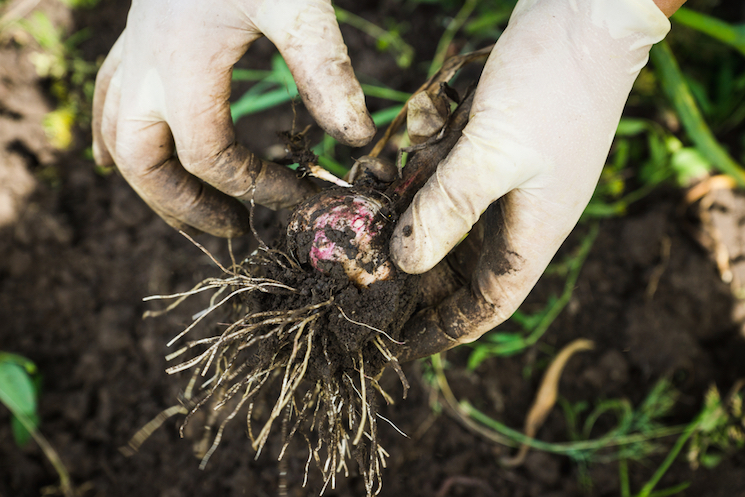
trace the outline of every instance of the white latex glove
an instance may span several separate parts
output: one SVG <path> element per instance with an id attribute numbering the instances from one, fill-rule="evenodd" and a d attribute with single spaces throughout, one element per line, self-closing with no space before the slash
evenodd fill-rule
<path id="1" fill-rule="evenodd" d="M 232 68 L 253 42 L 264 34 L 276 45 L 291 70 L 304 103 L 318 123 L 336 139 L 356 147 L 370 141 L 376 129 L 365 107 L 363 92 L 354 75 L 330 0 L 133 0 L 126 27 L 103 64 L 96 81 L 93 118 L 94 158 L 99 165 L 115 164 L 139 195 L 172 226 L 183 229 L 194 228 L 220 236 L 236 236 L 248 230 L 248 217 L 244 206 L 237 200 L 254 198 L 256 202 L 276 209 L 296 204 L 311 192 L 310 186 L 298 180 L 290 169 L 262 161 L 236 143 L 229 105 Z"/>
<path id="2" fill-rule="evenodd" d="M 394 261 L 403 271 L 420 274 L 433 268 L 467 234 L 482 215 L 483 241 L 470 281 L 409 321 L 406 339 L 410 346 L 403 358 L 428 355 L 473 340 L 508 318 L 519 307 L 579 218 L 592 195 L 607 156 L 627 97 L 652 45 L 663 39 L 670 27 L 669 21 L 652 0 L 519 0 L 508 25 L 489 58 L 477 89 L 470 120 L 459 142 L 400 219 L 391 244 Z M 481 243 L 480 235 L 471 235 L 468 244 Z"/>

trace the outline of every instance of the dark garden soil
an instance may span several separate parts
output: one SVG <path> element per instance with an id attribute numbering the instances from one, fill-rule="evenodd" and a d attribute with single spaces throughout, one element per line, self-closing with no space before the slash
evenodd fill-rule
<path id="1" fill-rule="evenodd" d="M 49 147 L 40 124 L 42 116 L 54 107 L 45 81 L 40 81 L 28 59 L 29 49 L 7 41 L 0 49 L 0 350 L 22 354 L 37 364 L 44 378 L 40 400 L 41 430 L 60 455 L 83 496 L 267 496 L 280 494 L 280 469 L 287 470 L 286 496 L 317 495 L 322 483 L 318 471 L 311 470 L 307 487 L 301 488 L 308 447 L 298 441 L 290 446 L 282 469 L 276 461 L 281 439 L 273 436 L 257 460 L 239 418 L 227 427 L 222 443 L 203 472 L 191 449 L 197 438 L 179 438 L 176 419 L 169 420 L 130 458 L 118 451 L 139 428 L 177 400 L 189 374 L 167 376 L 165 355 L 173 351 L 165 345 L 207 302 L 196 297 L 165 316 L 142 319 L 144 311 L 161 307 L 141 301 L 144 296 L 184 291 L 220 271 L 198 249 L 154 215 L 119 175 L 98 173 L 83 152 L 90 144 L 85 131 L 71 152 L 61 153 Z M 745 374 L 745 307 L 721 279 L 716 263 L 701 244 L 697 217 L 682 207 L 682 193 L 662 189 L 643 199 L 624 218 L 604 220 L 569 303 L 536 348 L 514 357 L 487 360 L 471 373 L 465 367 L 470 347 L 449 351 L 447 376 L 456 395 L 509 426 L 520 430 L 550 355 L 576 338 L 590 338 L 597 347 L 571 359 L 562 377 L 559 394 L 571 403 L 626 397 L 637 406 L 660 378 L 668 378 L 681 393 L 675 408 L 665 423 L 687 423 L 700 410 L 705 391 L 713 383 L 724 393 Z M 419 362 L 403 366 L 412 388 L 404 401 L 397 375 L 387 370 L 380 382 L 398 401 L 390 407 L 379 401 L 380 413 L 408 435 L 406 439 L 385 423 L 379 423 L 380 443 L 390 455 L 382 496 L 615 496 L 620 492 L 617 462 L 590 464 L 586 470 L 564 457 L 533 451 L 519 468 L 502 468 L 498 458 L 511 452 L 462 427 L 441 405 L 430 385 L 429 365 Z M 0 497 L 38 496 L 59 480 L 36 444 L 18 448 L 13 441 L 8 410 L 0 407 Z M 692 482 L 681 496 L 745 496 L 745 453 L 729 454 L 716 468 L 692 470 L 681 456 L 657 488 Z M 91 29 L 91 38 L 81 46 L 84 58 L 92 61 L 106 53 L 124 26 L 128 3 L 105 0 L 95 10 L 72 13 L 41 3 L 60 24 Z M 417 71 L 399 71 L 389 55 L 376 51 L 373 41 L 351 28 L 343 28 L 356 71 L 412 92 L 423 79 Z M 737 273 L 745 248 L 745 201 L 733 194 L 708 206 Z M 238 140 L 262 154 L 280 142 L 274 131 L 289 130 L 294 115 L 288 106 L 240 121 Z M 663 452 L 628 466 L 633 491 L 649 480 L 676 438 L 662 439 Z M 563 277 L 544 276 L 523 308 L 530 313 L 542 308 L 549 296 L 561 293 Z M 553 443 L 569 440 L 566 418 L 557 405 L 536 437 Z M 379 23 L 395 9 L 398 2 L 350 2 L 338 3 Z M 257 208 L 255 222 L 260 235 L 268 241 L 275 237 L 287 215 Z M 341 477 L 327 496 L 364 496 L 363 480 L 352 466 L 350 478 Z M 410 37 L 421 60 L 431 59 L 438 33 Z M 253 67 L 267 65 L 272 46 L 261 40 L 242 64 Z M 229 260 L 226 241 L 203 236 L 197 239 L 221 261 Z M 560 251 L 559 259 L 574 249 L 589 228 L 581 224 Z M 242 257 L 258 246 L 249 236 L 233 242 L 233 251 Z M 428 29 L 412 15 L 413 31 Z M 311 121 L 300 110 L 299 123 Z"/>

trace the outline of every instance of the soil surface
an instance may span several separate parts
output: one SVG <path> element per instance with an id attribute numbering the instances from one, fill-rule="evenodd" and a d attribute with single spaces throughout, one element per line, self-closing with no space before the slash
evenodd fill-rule
<path id="1" fill-rule="evenodd" d="M 317 495 L 322 484 L 319 471 L 311 471 L 306 489 L 301 486 L 308 447 L 293 442 L 282 465 L 276 461 L 281 439 L 270 439 L 264 452 L 256 459 L 240 418 L 227 427 L 222 443 L 203 472 L 191 451 L 196 437 L 179 438 L 176 419 L 169 420 L 130 458 L 118 451 L 140 427 L 176 402 L 189 374 L 167 376 L 166 345 L 208 302 L 202 297 L 188 300 L 173 312 L 157 318 L 142 319 L 143 312 L 162 306 L 141 301 L 146 296 L 184 291 L 219 271 L 203 253 L 158 218 L 117 173 L 101 174 L 83 152 L 91 145 L 85 129 L 70 152 L 55 151 L 45 137 L 40 120 L 55 106 L 46 81 L 39 79 L 29 59 L 33 47 L 6 40 L 0 51 L 0 348 L 35 361 L 44 378 L 40 400 L 41 431 L 58 453 L 83 496 L 281 496 L 280 483 L 286 484 L 286 496 Z M 560 394 L 570 404 L 626 397 L 636 407 L 661 378 L 668 378 L 681 393 L 665 423 L 687 423 L 700 410 L 706 389 L 713 383 L 724 393 L 745 374 L 745 306 L 733 295 L 733 284 L 702 243 L 702 232 L 719 236 L 712 247 L 726 245 L 738 291 L 745 278 L 738 276 L 745 247 L 745 200 L 737 193 L 703 204 L 710 216 L 682 207 L 682 193 L 660 189 L 638 202 L 624 218 L 604 220 L 569 303 L 536 348 L 512 357 L 487 360 L 472 372 L 465 367 L 471 348 L 463 347 L 447 353 L 447 375 L 455 395 L 509 426 L 520 430 L 551 354 L 578 337 L 593 339 L 596 349 L 571 358 L 561 379 Z M 531 451 L 523 465 L 510 469 L 500 466 L 498 458 L 512 452 L 470 431 L 449 415 L 431 387 L 431 370 L 426 362 L 403 365 L 412 389 L 403 401 L 398 376 L 387 370 L 380 383 L 396 400 L 395 406 L 379 401 L 379 411 L 409 437 L 379 422 L 380 444 L 390 453 L 381 496 L 619 496 L 618 463 L 580 465 L 564 457 Z M 15 446 L 8 411 L 0 407 L 0 497 L 38 496 L 59 482 L 38 445 Z M 91 37 L 81 45 L 83 58 L 93 61 L 105 54 L 125 25 L 127 3 L 103 0 L 95 10 L 70 12 L 50 0 L 39 4 L 57 24 L 73 29 L 91 28 Z M 694 469 L 680 456 L 657 488 L 691 482 L 680 495 L 730 497 L 745 494 L 745 453 L 728 454 L 717 467 Z M 423 79 L 417 67 L 404 72 L 366 36 L 345 25 L 343 31 L 357 72 L 408 92 L 414 90 Z M 289 105 L 242 120 L 237 126 L 239 141 L 265 155 L 281 141 L 273 132 L 290 129 L 294 114 Z M 409 41 L 416 46 L 418 61 L 431 58 L 441 28 L 422 23 L 432 12 L 425 6 L 410 18 Z M 649 480 L 676 438 L 661 439 L 662 452 L 628 465 L 632 492 Z M 527 312 L 539 311 L 565 284 L 561 276 L 545 276 L 522 307 Z M 382 25 L 399 2 L 349 2 L 339 4 Z M 565 415 L 557 405 L 536 437 L 556 443 L 570 439 Z M 257 208 L 255 222 L 261 238 L 276 237 L 287 215 Z M 363 481 L 354 467 L 325 496 L 364 496 Z M 260 40 L 241 64 L 246 67 L 267 67 L 273 48 Z M 229 261 L 226 241 L 203 236 L 198 240 L 222 262 Z M 575 249 L 589 227 L 581 224 L 557 257 L 558 261 Z M 233 252 L 242 258 L 258 246 L 255 239 L 233 240 Z M 311 120 L 299 110 L 298 127 Z M 385 104 L 371 98 L 372 111 Z M 506 323 L 503 330 L 517 330 L 517 325 Z M 597 428 L 613 426 L 611 417 Z"/>

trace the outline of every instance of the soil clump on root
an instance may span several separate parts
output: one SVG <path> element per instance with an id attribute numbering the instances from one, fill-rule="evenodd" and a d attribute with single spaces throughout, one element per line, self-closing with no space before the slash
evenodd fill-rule
<path id="1" fill-rule="evenodd" d="M 281 251 L 264 248 L 255 252 L 240 265 L 227 270 L 225 278 L 205 280 L 204 286 L 228 292 L 228 296 L 208 308 L 207 313 L 237 294 L 243 294 L 232 310 L 233 322 L 218 336 L 189 342 L 186 348 L 202 350 L 195 357 L 169 369 L 171 373 L 194 367 L 194 377 L 205 376 L 204 390 L 191 404 L 184 426 L 203 405 L 228 412 L 209 451 L 203 455 L 203 466 L 219 443 L 224 426 L 244 407 L 248 407 L 249 433 L 255 450 L 260 453 L 276 420 L 281 419 L 283 428 L 283 453 L 295 433 L 299 432 L 308 444 L 309 456 L 323 473 L 325 483 L 334 487 L 336 472 L 348 473 L 346 460 L 354 457 L 363 476 L 368 493 L 372 493 L 375 478 L 379 481 L 387 454 L 377 443 L 377 421 L 376 392 L 391 400 L 376 381 L 387 362 L 396 360 L 388 350 L 386 342 L 395 341 L 403 324 L 413 312 L 418 278 L 401 274 L 389 280 L 376 282 L 365 288 L 357 288 L 342 270 L 326 274 L 302 267 Z M 254 420 L 261 427 L 257 432 L 251 428 L 251 413 L 258 391 L 265 386 L 279 393 L 268 417 Z"/>

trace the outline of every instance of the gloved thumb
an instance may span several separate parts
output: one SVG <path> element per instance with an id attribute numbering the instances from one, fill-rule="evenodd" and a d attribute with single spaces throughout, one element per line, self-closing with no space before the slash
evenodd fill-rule
<path id="1" fill-rule="evenodd" d="M 473 119 L 450 154 L 438 167 L 436 172 L 414 198 L 411 205 L 400 218 L 391 240 L 391 255 L 396 265 L 405 272 L 419 274 L 430 270 L 466 235 L 491 203 L 535 175 L 540 160 L 536 158 L 517 164 L 515 158 L 531 158 L 536 154 L 514 142 L 504 141 L 496 148 L 486 140 L 494 131 L 478 125 Z"/>

